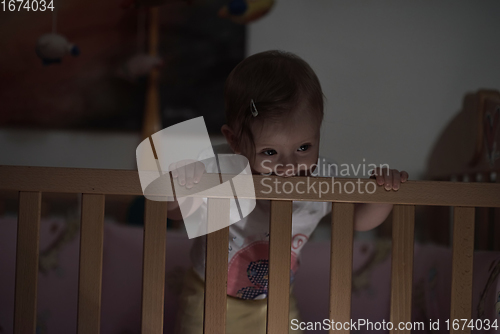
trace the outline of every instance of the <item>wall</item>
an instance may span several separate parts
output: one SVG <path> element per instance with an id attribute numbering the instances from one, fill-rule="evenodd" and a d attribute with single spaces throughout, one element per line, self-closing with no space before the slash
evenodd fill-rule
<path id="1" fill-rule="evenodd" d="M 393 168 L 408 170 L 411 178 L 420 178 L 425 169 L 427 157 L 440 132 L 459 109 L 465 93 L 482 88 L 500 89 L 500 42 L 498 44 L 500 1 L 415 1 L 411 2 L 358 0 L 354 1 L 308 0 L 278 0 L 272 12 L 249 27 L 248 54 L 271 49 L 282 49 L 296 53 L 310 63 L 320 79 L 327 101 L 321 148 L 323 154 L 334 157 L 337 162 L 350 164 L 387 163 Z"/>
<path id="2" fill-rule="evenodd" d="M 0 131 L 0 165 L 7 165 L 88 168 L 119 169 L 137 170 L 136 157 L 136 149 L 141 141 L 140 135 L 132 132 L 117 132 L 109 133 L 74 131 L 22 130 L 4 129 Z M 212 145 L 216 145 L 222 142 L 223 138 L 211 137 Z"/>

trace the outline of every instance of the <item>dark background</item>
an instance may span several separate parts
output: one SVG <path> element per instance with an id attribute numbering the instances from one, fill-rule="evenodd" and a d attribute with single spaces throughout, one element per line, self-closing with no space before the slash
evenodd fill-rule
<path id="1" fill-rule="evenodd" d="M 57 32 L 79 47 L 82 53 L 77 57 L 66 55 L 61 63 L 44 66 L 35 53 L 36 40 L 42 35 L 52 31 L 52 12 L 0 12 L 0 45 L 4 46 L 0 56 L 0 127 L 15 129 L 53 129 L 139 132 L 141 128 L 147 82 L 146 76 L 132 82 L 118 76 L 117 71 L 129 58 L 142 50 L 146 52 L 146 13 L 134 8 L 123 9 L 118 1 L 79 0 L 57 1 Z M 228 1 L 220 0 L 196 1 L 190 5 L 183 3 L 166 4 L 160 7 L 160 37 L 159 54 L 164 61 L 160 76 L 160 94 L 163 128 L 197 116 L 204 116 L 209 132 L 218 134 L 224 121 L 223 104 L 223 90 L 225 79 L 233 67 L 243 59 L 245 54 L 245 26 L 217 17 L 217 11 Z"/>

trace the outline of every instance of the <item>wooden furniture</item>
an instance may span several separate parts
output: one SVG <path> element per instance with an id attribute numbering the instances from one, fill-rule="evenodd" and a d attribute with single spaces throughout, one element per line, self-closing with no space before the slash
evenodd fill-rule
<path id="1" fill-rule="evenodd" d="M 155 68 L 149 73 L 148 86 L 143 117 L 142 134 L 142 140 L 157 132 L 161 129 L 160 97 L 159 96 L 159 69 Z M 153 7 L 148 10 L 149 17 L 148 30 L 148 54 L 151 56 L 158 56 L 159 38 L 159 7 Z"/>
<path id="2" fill-rule="evenodd" d="M 332 202 L 332 226 L 330 300 L 330 318 L 340 322 L 350 322 L 353 228 L 353 203 L 394 203 L 393 222 L 391 305 L 390 321 L 394 323 L 411 321 L 411 309 L 415 205 L 452 206 L 454 214 L 453 229 L 453 265 L 451 295 L 451 319 L 471 319 L 474 227 L 475 207 L 500 207 L 500 184 L 463 182 L 409 181 L 397 192 L 388 192 L 374 185 L 374 180 L 362 180 L 361 187 L 378 188 L 373 194 L 339 192 L 323 194 L 303 192 L 305 177 L 288 178 L 287 192 L 268 191 L 262 182 L 266 178 L 278 177 L 253 176 L 256 198 L 272 201 L 270 219 L 270 256 L 268 312 L 268 333 L 288 334 L 288 318 L 292 200 Z M 103 220 L 106 197 L 110 195 L 143 195 L 137 171 L 9 166 L 0 166 L 0 191 L 15 191 L 19 193 L 18 237 L 16 261 L 16 273 L 14 334 L 35 333 L 39 241 L 40 205 L 44 193 L 65 193 L 82 194 L 79 288 L 78 295 L 78 334 L 99 333 L 102 261 Z M 163 303 L 166 219 L 167 213 L 166 202 L 147 201 L 145 215 L 142 314 L 142 333 L 163 333 Z M 207 235 L 205 297 L 205 333 L 218 334 L 225 333 L 228 227 Z M 228 200 L 233 197 L 233 192 L 210 197 L 208 203 L 209 222 L 215 217 L 229 221 Z M 208 189 L 221 183 L 218 174 L 208 174 L 191 191 L 194 196 L 204 196 L 197 189 Z M 358 180 L 341 179 L 342 189 L 350 189 L 349 182 L 357 184 Z M 330 178 L 318 178 L 317 181 L 331 182 Z M 250 195 L 238 194 L 242 199 Z M 349 330 L 331 332 L 349 333 Z M 460 333 L 470 333 L 467 329 Z"/>
<path id="3" fill-rule="evenodd" d="M 445 129 L 436 143 L 429 157 L 426 180 L 433 180 L 477 183 L 498 183 L 500 178 L 500 92 L 491 90 L 480 90 L 475 93 L 467 94 L 464 99 L 462 108 Z M 475 241 L 475 248 L 483 250 L 500 250 L 500 210 L 493 208 L 482 208 L 476 210 Z M 431 241 L 441 244 L 450 245 L 450 240 L 449 226 L 442 222 L 451 222 L 452 212 L 449 207 L 432 207 L 426 209 L 423 215 L 426 235 Z"/>

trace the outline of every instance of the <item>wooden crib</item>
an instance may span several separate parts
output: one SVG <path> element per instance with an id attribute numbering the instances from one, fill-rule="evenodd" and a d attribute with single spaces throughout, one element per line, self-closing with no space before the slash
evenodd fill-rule
<path id="1" fill-rule="evenodd" d="M 271 200 L 270 229 L 270 251 L 267 332 L 286 334 L 289 329 L 289 289 L 292 206 L 292 201 L 332 201 L 332 231 L 330 277 L 330 306 L 329 317 L 339 323 L 350 322 L 354 203 L 394 203 L 393 222 L 391 302 L 390 321 L 394 324 L 411 322 L 414 228 L 415 205 L 454 206 L 452 283 L 450 319 L 471 319 L 472 287 L 475 207 L 500 207 L 500 184 L 409 181 L 396 192 L 388 192 L 379 186 L 372 195 L 362 189 L 375 189 L 374 180 L 362 179 L 359 186 L 363 193 L 353 190 L 358 181 L 353 179 L 336 179 L 335 191 L 321 194 L 304 192 L 300 182 L 306 181 L 306 177 L 287 178 L 286 193 L 278 190 L 269 193 L 262 183 L 264 178 L 277 178 L 270 176 L 253 176 L 256 199 Z M 77 334 L 99 334 L 103 245 L 103 226 L 106 195 L 143 195 L 137 171 L 8 166 L 0 166 L 0 190 L 19 191 L 19 205 L 15 289 L 14 334 L 35 333 L 41 197 L 43 193 L 82 193 L 82 201 Z M 142 333 L 163 333 L 163 320 L 167 202 L 146 200 L 143 265 L 142 312 Z M 207 235 L 204 333 L 219 334 L 225 332 L 226 303 L 228 227 Z M 229 220 L 229 200 L 233 193 L 208 198 L 208 223 L 213 220 Z M 198 185 L 207 189 L 220 183 L 219 174 L 208 174 Z M 314 178 L 315 181 L 331 182 L 331 178 Z M 469 333 L 468 328 L 451 332 Z M 349 334 L 349 329 L 335 331 Z M 410 333 L 409 329 L 397 333 Z"/>

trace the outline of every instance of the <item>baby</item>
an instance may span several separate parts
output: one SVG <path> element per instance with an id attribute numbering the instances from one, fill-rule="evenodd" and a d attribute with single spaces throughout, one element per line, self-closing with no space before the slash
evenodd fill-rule
<path id="1" fill-rule="evenodd" d="M 228 143 L 214 147 L 214 154 L 225 154 L 232 153 L 244 155 L 248 159 L 253 174 L 275 175 L 284 177 L 299 176 L 310 176 L 335 177 L 333 169 L 316 168 L 319 160 L 327 161 L 319 155 L 320 129 L 323 118 L 323 93 L 317 76 L 306 62 L 292 53 L 279 51 L 267 51 L 250 56 L 235 67 L 227 79 L 225 89 L 225 108 L 227 124 L 223 125 L 221 130 Z M 226 333 L 266 333 L 270 201 L 257 200 L 255 209 L 248 216 L 229 227 L 228 284 Z M 176 333 L 202 333 L 203 321 L 205 237 L 197 237 L 191 252 L 193 268 L 187 275 L 182 293 L 176 327 Z M 331 203 L 295 201 L 293 205 L 292 227 L 291 274 L 292 281 L 298 268 L 300 251 L 322 217 L 331 212 Z M 381 224 L 387 217 L 392 209 L 392 204 L 355 204 L 354 228 L 358 231 L 370 230 Z M 188 188 L 199 182 L 205 172 L 205 167 L 202 162 L 182 161 L 168 166 L 179 184 Z M 401 184 L 409 178 L 405 171 L 375 169 L 373 176 L 378 184 L 388 190 L 398 190 Z M 172 219 L 182 219 L 178 202 L 169 202 L 168 216 Z M 290 319 L 300 318 L 292 292 L 290 298 Z M 194 199 L 190 213 L 194 212 L 202 205 L 206 206 L 206 199 Z M 199 161 L 209 157 L 201 155 Z"/>

